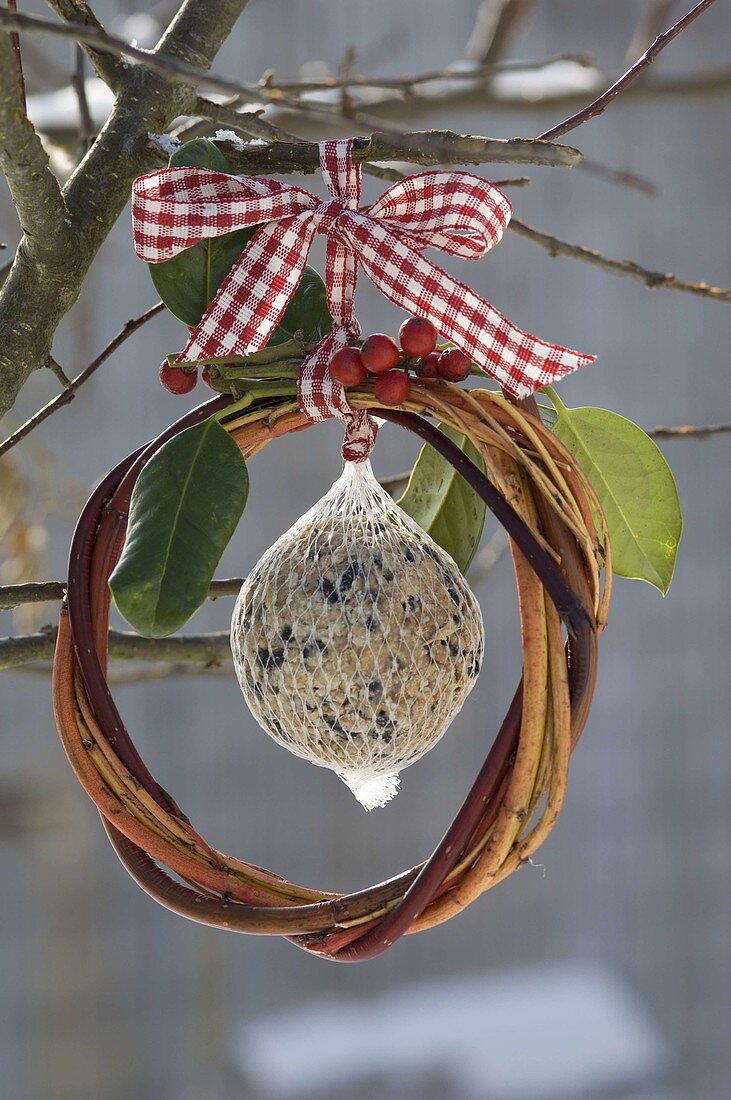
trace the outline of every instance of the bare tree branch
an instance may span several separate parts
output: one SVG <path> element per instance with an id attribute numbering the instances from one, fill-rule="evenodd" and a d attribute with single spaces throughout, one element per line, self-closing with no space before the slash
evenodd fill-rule
<path id="1" fill-rule="evenodd" d="M 231 651 L 228 631 L 196 635 L 175 635 L 161 639 L 149 639 L 128 632 L 109 630 L 109 654 L 111 660 L 172 662 L 176 664 L 189 663 L 212 667 L 231 662 Z M 7 669 L 33 662 L 53 660 L 57 628 L 50 627 L 33 634 L 0 639 L 0 669 Z"/>
<path id="2" fill-rule="evenodd" d="M 0 167 L 7 181 L 25 237 L 23 253 L 19 258 L 24 264 L 37 263 L 44 267 L 59 249 L 69 247 L 73 238 L 66 221 L 67 213 L 60 187 L 50 168 L 48 155 L 26 114 L 13 46 L 8 36 L 0 34 Z"/>
<path id="3" fill-rule="evenodd" d="M 22 56 L 18 32 L 15 32 L 9 36 L 14 55 L 18 82 L 23 109 L 26 110 L 27 105 L 26 100 L 26 90 Z M 8 10 L 14 13 L 17 11 L 17 4 L 16 0 L 8 0 Z"/>
<path id="4" fill-rule="evenodd" d="M 74 46 L 75 61 L 74 70 L 71 77 L 71 82 L 76 95 L 79 111 L 79 144 L 81 156 L 85 155 L 94 138 L 94 127 L 86 92 L 84 54 L 80 46 Z"/>
<path id="5" fill-rule="evenodd" d="M 670 427 L 658 426 L 651 430 L 648 434 L 658 439 L 690 438 L 704 440 L 718 435 L 731 433 L 731 423 L 702 426 L 683 425 Z"/>
<path id="6" fill-rule="evenodd" d="M 30 418 L 0 445 L 0 458 L 5 454 L 56 411 L 73 400 L 77 391 L 114 352 L 136 331 L 165 308 L 162 302 L 158 302 L 144 313 L 136 318 L 129 320 L 117 335 L 90 364 L 71 381 L 67 381 L 65 389 Z"/>
<path id="7" fill-rule="evenodd" d="M 480 80 L 487 80 L 497 74 L 516 71 L 525 72 L 539 71 L 561 61 L 571 61 L 583 67 L 595 68 L 595 60 L 588 55 L 580 53 L 560 53 L 550 57 L 531 60 L 507 60 L 492 64 L 477 64 L 464 69 L 453 68 L 434 70 L 416 74 L 408 74 L 398 77 L 367 76 L 362 74 L 355 74 L 345 78 L 326 78 L 322 80 L 302 81 L 279 81 L 273 73 L 268 73 L 259 83 L 276 102 L 275 92 L 283 92 L 298 95 L 315 92 L 328 93 L 338 90 L 373 89 L 400 91 L 408 96 L 421 85 L 441 81 L 473 83 Z"/>
<path id="8" fill-rule="evenodd" d="M 652 271 L 633 261 L 615 260 L 585 246 L 570 243 L 536 229 L 513 217 L 508 227 L 544 248 L 554 256 L 563 255 L 589 263 L 615 275 L 632 277 L 642 282 L 650 289 L 669 288 L 720 301 L 731 301 L 731 290 L 708 285 L 704 282 L 688 282 L 668 273 Z M 275 142 L 268 146 L 252 146 L 242 152 L 232 147 L 230 142 L 217 142 L 224 149 L 234 171 L 255 174 L 266 169 L 266 150 L 280 151 L 288 145 L 284 142 Z M 289 171 L 314 171 L 318 162 L 318 147 L 315 143 L 293 142 L 288 144 L 292 154 L 287 161 Z M 385 135 L 386 147 L 376 146 L 378 154 L 374 160 L 399 159 L 390 145 L 394 137 L 390 134 Z M 269 123 L 265 123 L 268 135 L 276 137 L 283 132 Z M 389 168 L 388 179 L 403 179 L 403 174 Z M 476 139 L 455 135 L 465 142 L 475 141 L 486 142 L 494 139 Z M 381 170 L 366 162 L 365 171 L 376 171 L 379 175 Z M 403 134 L 403 138 L 409 141 L 419 135 Z M 361 152 L 356 152 L 355 159 L 364 159 Z M 378 139 L 382 135 L 374 134 L 370 140 Z M 263 153 L 265 158 L 260 162 L 257 157 Z M 463 156 L 461 163 L 467 162 L 468 158 Z"/>
<path id="9" fill-rule="evenodd" d="M 666 24 L 675 0 L 645 0 L 641 17 L 632 36 L 625 55 L 625 61 L 629 64 L 641 54 L 647 50 Z"/>
<path id="10" fill-rule="evenodd" d="M 522 82 L 517 77 L 507 86 L 500 78 L 500 72 L 486 77 L 471 75 L 469 70 L 458 70 L 441 81 L 426 83 L 409 92 L 408 83 L 394 94 L 377 97 L 375 93 L 354 98 L 356 105 L 368 109 L 375 129 L 387 122 L 411 126 L 419 117 L 449 108 L 473 108 L 511 111 L 516 109 L 545 110 L 568 109 L 585 106 L 587 95 L 600 94 L 611 77 L 601 71 L 588 67 L 586 73 L 586 88 L 578 91 L 574 82 L 565 78 L 549 78 L 541 88 L 532 79 Z M 687 98 L 693 96 L 726 93 L 731 87 L 731 67 L 721 66 L 685 74 L 661 76 L 632 83 L 623 93 L 623 99 Z M 287 124 L 291 118 L 302 119 L 310 106 L 317 106 L 320 116 L 326 108 L 321 98 L 314 100 L 315 93 L 304 93 L 296 107 L 285 101 L 268 104 L 266 117 Z M 326 107 L 332 118 L 340 118 L 337 107 L 334 103 Z M 358 110 L 354 117 L 365 126 L 364 115 Z M 322 119 L 315 115 L 321 126 Z"/>
<path id="11" fill-rule="evenodd" d="M 26 14 L 16 14 L 0 9 L 0 29 L 7 31 L 17 30 L 71 39 L 90 47 L 99 55 L 130 59 L 139 63 L 150 72 L 166 78 L 168 82 L 178 82 L 192 88 L 202 84 L 222 92 L 232 94 L 244 93 L 254 100 L 266 101 L 268 97 L 259 85 L 234 80 L 206 72 L 210 60 L 204 39 L 198 49 L 194 39 L 184 43 L 178 33 L 176 37 L 184 51 L 178 54 L 173 50 L 149 52 L 105 31 L 98 22 L 77 21 L 69 25 Z M 207 33 L 211 30 L 211 13 L 227 5 L 225 0 L 208 0 L 207 4 L 193 2 L 190 10 L 191 0 L 186 0 L 184 6 L 196 25 L 205 24 Z M 58 4 L 59 9 L 73 9 L 74 3 Z M 248 0 L 241 0 L 236 6 L 238 15 Z M 179 24 L 183 8 L 173 23 Z M 185 57 L 200 57 L 199 63 Z M 102 78 L 114 82 L 110 75 Z"/>
<path id="12" fill-rule="evenodd" d="M 67 585 L 65 581 L 44 581 L 0 586 L 0 611 L 12 610 L 20 605 L 60 601 L 64 599 Z M 209 587 L 207 599 L 213 600 L 228 596 L 237 596 L 246 578 L 234 578 L 213 579 Z"/>
<path id="13" fill-rule="evenodd" d="M 570 243 L 552 235 L 536 229 L 517 219 L 513 218 L 508 226 L 519 235 L 543 247 L 554 257 L 561 255 L 589 263 L 615 275 L 631 277 L 641 282 L 650 289 L 672 289 L 724 302 L 731 302 L 731 289 L 710 286 L 704 282 L 693 283 L 678 278 L 672 274 L 654 271 L 645 268 L 633 261 L 611 259 L 594 250 L 582 245 Z"/>
<path id="14" fill-rule="evenodd" d="M 541 137 L 552 140 L 562 136 L 591 119 L 603 113 L 612 101 L 619 95 L 651 65 L 662 50 L 668 45 L 715 2 L 715 0 L 700 0 L 686 15 L 679 20 L 667 31 L 659 35 L 641 57 L 608 89 L 594 101 L 559 124 L 544 132 Z"/>
<path id="15" fill-rule="evenodd" d="M 473 29 L 466 47 L 466 56 L 471 60 L 483 63 L 493 62 L 504 54 L 512 38 L 524 24 L 532 13 L 536 5 L 536 0 L 481 0 Z"/>
<path id="16" fill-rule="evenodd" d="M 118 56 L 96 50 L 87 42 L 81 42 L 78 32 L 86 28 L 99 35 L 105 35 L 104 28 L 95 15 L 86 0 L 46 0 L 50 7 L 67 23 L 77 29 L 76 33 L 69 33 L 68 37 L 73 37 L 76 42 L 80 42 L 83 50 L 100 78 L 111 87 L 115 89 L 124 72 L 125 66 Z"/>
<path id="17" fill-rule="evenodd" d="M 59 581 L 42 581 L 0 586 L 0 611 L 11 610 L 21 605 L 60 601 L 64 599 L 66 590 L 66 583 Z"/>
<path id="18" fill-rule="evenodd" d="M 534 139 L 500 139 L 461 134 L 448 130 L 440 131 L 431 130 L 400 133 L 375 132 L 367 137 L 354 138 L 353 160 L 362 163 L 401 161 L 422 165 L 453 164 L 511 163 L 569 167 L 580 163 L 582 154 L 570 146 L 556 146 Z M 234 174 L 260 175 L 265 174 L 313 173 L 319 169 L 320 157 L 318 142 L 276 140 L 268 144 L 247 145 L 240 141 L 213 137 L 213 142 L 224 152 Z M 168 158 L 169 140 L 151 134 L 150 142 L 160 155 Z"/>
<path id="19" fill-rule="evenodd" d="M 0 292 L 0 417 L 10 408 L 29 374 L 48 361 L 56 326 L 75 302 L 91 262 L 126 204 L 133 179 L 155 164 L 146 133 L 163 130 L 176 117 L 190 109 L 196 96 L 188 86 L 170 81 L 142 66 L 130 66 L 125 72 L 111 116 L 89 152 L 63 189 L 64 206 L 57 189 L 53 196 L 56 206 L 53 216 L 41 215 L 36 195 L 28 204 L 35 222 L 32 228 L 45 232 L 44 263 L 28 257 L 28 237 L 21 242 L 14 265 Z M 209 65 L 248 0 L 185 0 L 153 53 L 143 55 L 189 66 Z M 37 173 L 29 172 L 27 180 L 19 174 L 16 136 L 21 137 L 20 151 L 28 146 L 28 134 L 14 112 L 2 112 L 6 97 L 0 95 L 0 154 L 21 193 L 32 183 L 37 188 Z M 56 187 L 34 132 L 31 127 L 33 157 Z M 0 35 L 0 51 L 9 49 L 7 35 Z M 0 8 L 0 24 L 6 23 L 11 14 Z M 79 28 L 59 25 L 73 37 Z M 4 81 L 6 67 L 0 64 L 0 88 Z"/>
<path id="20" fill-rule="evenodd" d="M 653 180 L 632 171 L 623 169 L 616 169 L 596 161 L 585 158 L 579 165 L 579 169 L 611 183 L 633 189 L 651 197 L 657 196 L 661 189 Z"/>

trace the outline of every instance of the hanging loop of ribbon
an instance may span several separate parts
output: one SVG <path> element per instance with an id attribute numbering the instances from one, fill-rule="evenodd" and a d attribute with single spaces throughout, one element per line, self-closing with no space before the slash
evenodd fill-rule
<path id="1" fill-rule="evenodd" d="M 201 167 L 167 168 L 138 178 L 133 185 L 132 211 L 136 255 L 150 263 L 165 261 L 198 242 L 247 226 L 261 225 L 221 286 L 177 361 L 183 363 L 226 355 L 254 353 L 265 346 L 299 283 L 316 233 L 326 235 L 325 283 L 334 326 L 303 363 L 298 385 L 301 407 L 313 421 L 336 416 L 348 423 L 343 454 L 356 460 L 366 457 L 375 437 L 375 426 L 364 414 L 352 412 L 341 385 L 330 378 L 328 366 L 334 352 L 361 334 L 353 309 L 358 265 L 388 300 L 413 315 L 430 319 L 444 339 L 448 339 L 514 397 L 524 397 L 593 361 L 595 357 L 543 341 L 519 329 L 485 300 L 422 255 L 428 246 L 464 259 L 478 259 L 501 240 L 513 210 L 507 198 L 488 181 L 465 172 L 430 171 L 398 181 L 368 207 L 360 208 L 361 167 L 352 160 L 352 140 L 322 141 L 319 158 L 329 197 L 325 201 L 299 187 L 275 180 L 233 176 Z"/>

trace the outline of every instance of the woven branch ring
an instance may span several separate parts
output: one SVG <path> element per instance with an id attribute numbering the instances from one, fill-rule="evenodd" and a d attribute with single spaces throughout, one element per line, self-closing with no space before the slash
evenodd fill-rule
<path id="1" fill-rule="evenodd" d="M 54 666 L 54 708 L 59 733 L 74 773 L 98 808 L 113 847 L 135 881 L 162 905 L 194 921 L 234 931 L 284 936 L 306 950 L 340 961 L 361 961 L 383 952 L 404 934 L 425 930 L 452 917 L 527 861 L 553 828 L 565 795 L 570 755 L 587 721 L 597 668 L 597 637 L 605 622 L 611 588 L 610 548 L 600 506 L 585 475 L 557 437 L 541 423 L 533 400 L 518 406 L 494 391 L 462 389 L 444 382 L 422 380 L 411 384 L 408 400 L 398 409 L 380 407 L 369 383 L 348 392 L 349 402 L 410 430 L 440 451 L 485 501 L 509 534 L 518 593 L 523 645 L 522 679 L 477 779 L 437 848 L 423 864 L 356 893 L 343 896 L 293 884 L 269 871 L 216 851 L 196 830 L 172 797 L 158 784 L 139 755 L 117 709 L 106 679 L 109 606 L 108 579 L 122 551 L 132 489 L 143 466 L 166 441 L 216 412 L 248 460 L 279 436 L 312 427 L 292 397 L 280 398 L 225 417 L 231 398 L 219 397 L 182 418 L 155 441 L 127 457 L 97 486 L 79 520 L 71 549 L 67 603 L 62 610 Z M 486 462 L 487 477 L 433 424 L 437 420 L 467 435 Z"/>

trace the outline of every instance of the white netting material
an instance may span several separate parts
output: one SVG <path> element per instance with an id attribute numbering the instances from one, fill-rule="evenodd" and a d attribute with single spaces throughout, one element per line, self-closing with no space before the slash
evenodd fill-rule
<path id="1" fill-rule="evenodd" d="M 335 771 L 367 809 L 383 805 L 398 792 L 397 773 L 420 758 L 438 742 L 474 685 L 483 658 L 484 634 L 480 607 L 453 560 L 397 506 L 376 481 L 368 461 L 348 464 L 329 492 L 265 553 L 243 585 L 233 613 L 231 638 L 234 662 L 241 689 L 257 721 L 272 738 L 298 756 Z"/>

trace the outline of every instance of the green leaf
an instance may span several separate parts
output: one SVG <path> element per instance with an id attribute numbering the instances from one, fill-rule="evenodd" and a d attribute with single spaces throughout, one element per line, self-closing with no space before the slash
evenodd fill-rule
<path id="1" fill-rule="evenodd" d="M 250 240 L 257 227 L 252 226 L 200 242 L 167 261 L 148 265 L 154 286 L 168 309 L 187 326 L 194 327 L 199 323 L 213 297 Z M 222 153 L 211 142 L 201 138 L 186 143 L 171 156 L 170 163 L 172 167 L 189 165 L 224 172 L 229 172 L 229 165 Z"/>
<path id="2" fill-rule="evenodd" d="M 269 345 L 276 345 L 291 339 L 298 332 L 306 343 L 316 343 L 330 331 L 333 323 L 332 317 L 328 308 L 325 284 L 317 271 L 307 265 L 297 288 L 279 323 L 270 337 Z"/>
<path id="3" fill-rule="evenodd" d="M 452 557 L 463 573 L 467 570 L 478 547 L 485 522 L 486 506 L 468 484 L 440 454 L 426 443 L 420 453 L 403 496 L 397 503 L 409 515 Z M 479 453 L 465 436 L 443 425 L 439 425 L 440 430 L 459 446 L 484 473 L 486 465 Z"/>
<path id="4" fill-rule="evenodd" d="M 200 242 L 167 261 L 148 265 L 154 286 L 166 306 L 177 318 L 190 327 L 197 326 L 212 299 L 258 227 L 252 226 Z M 307 265 L 293 297 L 269 340 L 270 344 L 284 343 L 299 331 L 306 343 L 315 343 L 328 333 L 333 324 L 328 307 L 324 282 L 314 269 Z M 229 165 L 222 152 L 207 139 L 197 138 L 184 144 L 170 158 L 170 166 L 197 166 L 228 173 Z"/>
<path id="5" fill-rule="evenodd" d="M 215 568 L 243 512 L 248 493 L 248 476 L 245 462 L 236 444 L 216 420 L 208 420 L 181 433 L 164 445 L 142 470 L 132 494 L 129 523 L 123 554 L 109 581 L 117 608 L 135 630 L 147 637 L 163 637 L 182 627 L 205 599 Z"/>
<path id="6" fill-rule="evenodd" d="M 222 151 L 208 139 L 200 137 L 189 141 L 180 146 L 170 157 L 170 167 L 183 167 L 187 166 L 207 168 L 216 171 L 228 173 L 230 169 L 228 161 Z"/>
<path id="7" fill-rule="evenodd" d="M 670 588 L 683 526 L 682 512 L 677 489 L 672 473 L 662 453 L 651 438 L 631 421 L 611 411 L 589 407 L 568 409 L 550 388 L 545 388 L 558 414 L 554 430 L 582 466 L 597 494 L 605 512 L 611 544 L 614 571 L 620 576 L 647 581 L 665 595 Z"/>

